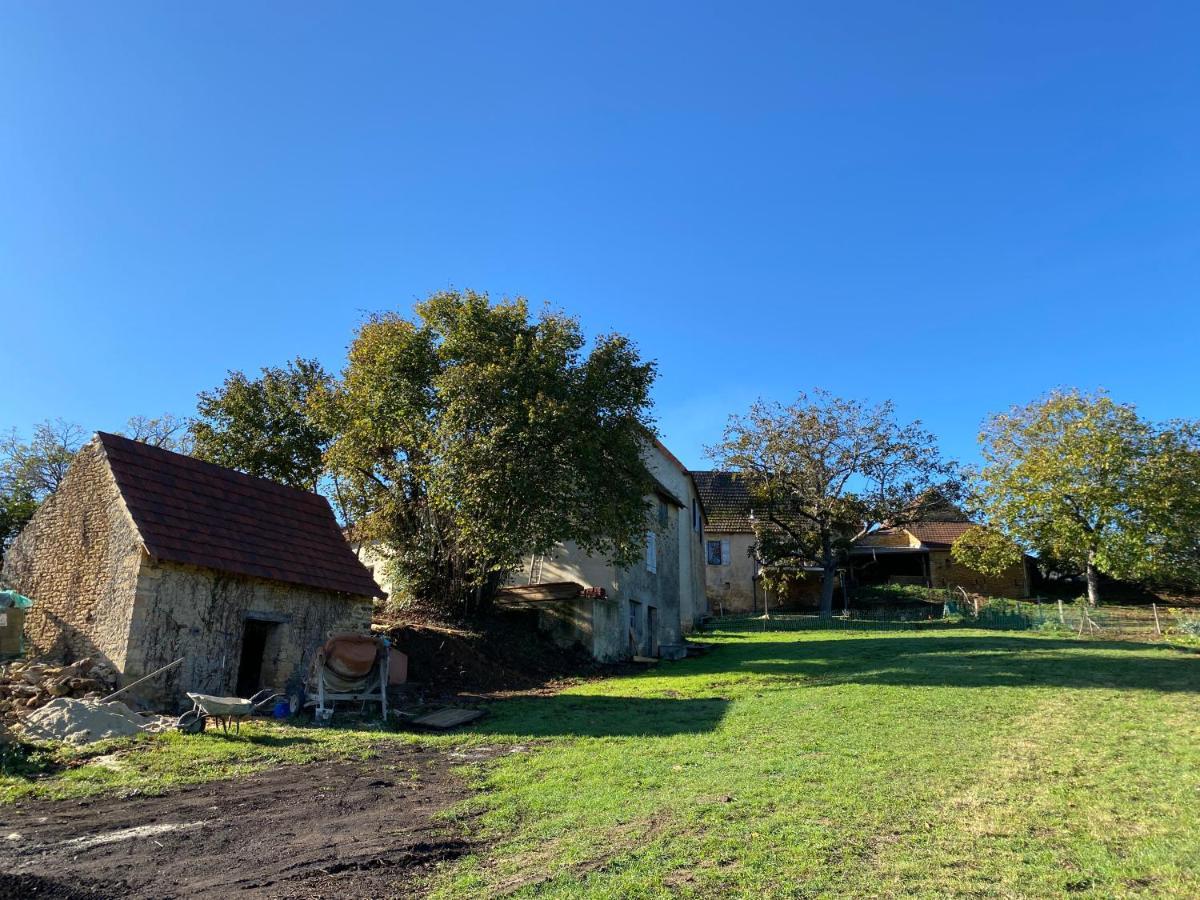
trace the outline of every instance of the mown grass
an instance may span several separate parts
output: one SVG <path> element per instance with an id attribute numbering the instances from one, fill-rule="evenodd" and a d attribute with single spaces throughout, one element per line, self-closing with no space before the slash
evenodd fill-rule
<path id="1" fill-rule="evenodd" d="M 256 726 L 242 739 L 173 736 L 137 742 L 111 767 L 93 762 L 34 779 L 15 775 L 0 782 L 4 796 L 78 796 L 111 791 L 150 790 L 331 756 L 368 758 L 380 741 L 417 741 L 442 745 L 530 743 L 536 751 L 502 756 L 462 770 L 481 790 L 466 804 L 445 814 L 476 832 L 485 848 L 438 871 L 431 889 L 439 897 L 541 896 L 568 897 L 745 896 L 777 897 L 942 896 L 1198 896 L 1200 880 L 1200 655 L 1161 645 L 1072 640 L 1040 635 L 930 628 L 898 632 L 718 633 L 712 654 L 629 676 L 584 684 L 558 695 L 520 698 L 493 705 L 491 716 L 469 733 L 434 738 L 365 729 Z"/>
<path id="2" fill-rule="evenodd" d="M 715 653 L 639 676 L 586 685 L 558 697 L 515 700 L 500 707 L 482 730 L 497 740 L 549 739 L 539 754 L 506 758 L 474 772 L 481 790 L 470 806 L 493 841 L 488 850 L 444 872 L 435 892 L 444 897 L 514 894 L 564 897 L 735 896 L 1113 896 L 1141 892 L 1182 897 L 1200 895 L 1200 657 L 1167 647 L 966 631 L 930 630 L 880 634 L 766 633 L 718 635 Z"/>

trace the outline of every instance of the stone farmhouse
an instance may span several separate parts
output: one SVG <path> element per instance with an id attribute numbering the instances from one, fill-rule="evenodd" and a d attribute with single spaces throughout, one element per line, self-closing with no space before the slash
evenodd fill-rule
<path id="1" fill-rule="evenodd" d="M 954 540 L 975 526 L 962 511 L 948 503 L 931 504 L 922 521 L 901 527 L 879 529 L 856 542 L 843 580 L 848 588 L 879 584 L 910 584 L 934 588 L 961 587 L 970 592 L 993 596 L 1018 598 L 1029 596 L 1028 560 L 997 577 L 987 576 L 955 563 L 950 553 Z M 761 566 L 750 556 L 754 541 L 752 504 L 747 483 L 729 471 L 692 472 L 707 515 L 704 532 L 706 589 L 710 607 L 717 612 L 761 612 L 766 606 L 816 607 L 819 593 L 819 567 L 805 571 L 811 576 L 792 583 L 784 596 L 764 590 Z"/>
<path id="2" fill-rule="evenodd" d="M 816 605 L 819 594 L 819 568 L 814 567 L 805 571 L 811 576 L 793 581 L 784 594 L 766 588 L 762 580 L 762 568 L 751 554 L 755 539 L 752 521 L 752 504 L 746 482 L 725 471 L 697 471 L 692 473 L 707 516 L 704 532 L 705 580 L 708 602 L 714 612 L 758 612 L 781 605 Z"/>
<path id="3" fill-rule="evenodd" d="M 657 440 L 647 440 L 643 458 L 656 486 L 650 497 L 643 558 L 638 564 L 620 569 L 603 558 L 587 554 L 572 543 L 561 544 L 548 554 L 529 555 L 499 593 L 497 602 L 536 610 L 538 627 L 563 646 L 582 645 L 597 660 L 612 661 L 634 657 L 683 656 L 685 636 L 707 612 L 704 588 L 702 546 L 703 508 L 688 470 Z M 385 557 L 375 545 L 356 546 L 364 563 L 387 588 Z"/>
<path id="4" fill-rule="evenodd" d="M 539 627 L 563 645 L 581 644 L 599 661 L 613 661 L 637 656 L 675 658 L 685 655 L 684 638 L 707 612 L 702 549 L 704 509 L 690 472 L 659 440 L 647 440 L 643 457 L 656 486 L 650 498 L 643 559 L 633 566 L 620 568 L 567 542 L 548 554 L 530 556 L 510 580 L 508 590 L 502 592 L 504 602 L 527 603 L 539 609 Z"/>
<path id="5" fill-rule="evenodd" d="M 18 590 L 36 601 L 26 621 L 26 635 L 35 652 L 73 658 L 100 655 L 129 683 L 182 656 L 185 662 L 136 690 L 145 699 L 168 704 L 181 702 L 185 691 L 247 696 L 264 687 L 298 691 L 314 652 L 332 633 L 369 631 L 373 599 L 383 593 L 345 541 L 325 498 L 110 434 L 100 433 L 77 454 L 60 488 L 42 506 L 5 555 L 3 574 Z"/>

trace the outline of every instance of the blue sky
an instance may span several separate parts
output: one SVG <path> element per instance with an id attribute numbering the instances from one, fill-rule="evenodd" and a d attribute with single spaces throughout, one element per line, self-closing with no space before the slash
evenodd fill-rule
<path id="1" fill-rule="evenodd" d="M 624 331 L 660 366 L 656 411 L 666 443 L 695 468 L 731 411 L 818 385 L 847 396 L 895 400 L 903 417 L 924 419 L 950 454 L 970 460 L 982 417 L 1058 385 L 1103 386 L 1153 417 L 1200 416 L 1200 53 L 1200 8 L 1193 3 L 739 3 L 247 4 L 0 3 L 0 318 L 4 350 L 0 429 L 59 415 L 93 428 L 116 428 L 132 414 L 192 413 L 196 391 L 217 385 L 225 373 L 312 355 L 339 369 L 353 329 L 367 311 L 402 308 L 448 285 L 550 302 L 580 316 L 587 332 Z"/>

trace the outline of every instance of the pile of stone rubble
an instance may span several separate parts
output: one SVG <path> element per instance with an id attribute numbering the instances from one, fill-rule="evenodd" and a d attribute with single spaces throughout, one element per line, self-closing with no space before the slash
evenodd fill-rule
<path id="1" fill-rule="evenodd" d="M 116 681 L 116 674 L 106 662 L 85 657 L 69 665 L 61 665 L 42 660 L 16 660 L 0 665 L 0 724 L 14 725 L 26 716 L 57 698 L 80 698 L 97 699 L 112 692 Z"/>

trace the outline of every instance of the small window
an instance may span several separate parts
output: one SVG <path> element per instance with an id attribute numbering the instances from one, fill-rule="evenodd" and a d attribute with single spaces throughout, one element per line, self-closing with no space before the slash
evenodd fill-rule
<path id="1" fill-rule="evenodd" d="M 669 519 L 669 512 L 667 504 L 664 501 L 660 500 L 658 506 L 658 520 L 660 527 L 667 527 Z"/>
<path id="2" fill-rule="evenodd" d="M 649 573 L 657 573 L 656 533 L 649 530 L 646 534 L 646 568 Z"/>
<path id="3" fill-rule="evenodd" d="M 711 540 L 706 542 L 706 557 L 708 565 L 718 566 L 723 565 L 723 559 L 722 548 L 723 542 L 719 540 Z"/>

